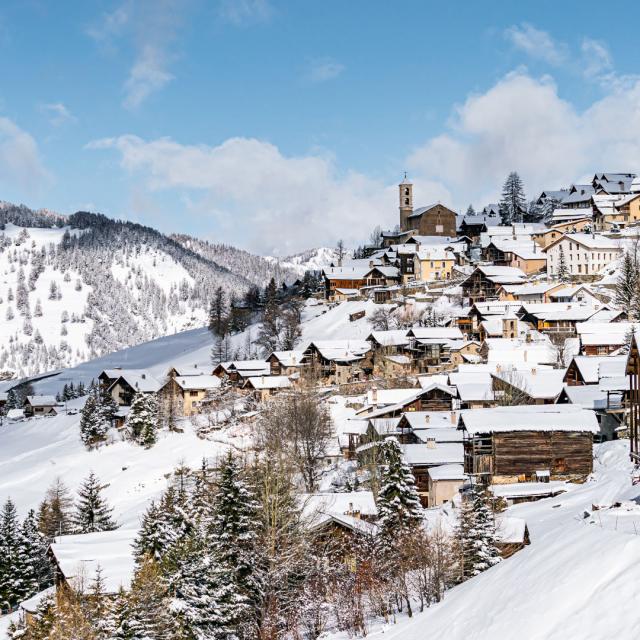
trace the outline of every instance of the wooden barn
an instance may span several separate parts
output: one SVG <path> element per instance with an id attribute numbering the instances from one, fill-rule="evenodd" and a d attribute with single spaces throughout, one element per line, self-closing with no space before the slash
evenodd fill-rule
<path id="1" fill-rule="evenodd" d="M 599 432 L 598 422 L 594 412 L 575 405 L 527 405 L 470 410 L 461 412 L 458 427 L 464 434 L 464 472 L 478 477 L 481 482 L 488 484 L 535 482 L 542 476 L 554 480 L 582 481 L 591 473 L 593 465 L 592 456 L 593 435 Z"/>

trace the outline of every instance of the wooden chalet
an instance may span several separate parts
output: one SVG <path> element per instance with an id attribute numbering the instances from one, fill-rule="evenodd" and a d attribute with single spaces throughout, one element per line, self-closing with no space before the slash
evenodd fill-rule
<path id="1" fill-rule="evenodd" d="M 146 370 L 119 370 L 120 376 L 107 388 L 107 392 L 110 393 L 117 405 L 122 406 L 130 406 L 136 394 L 141 393 L 148 394 L 157 393 L 163 384 Z"/>
<path id="2" fill-rule="evenodd" d="M 414 327 L 406 333 L 410 343 L 407 349 L 415 363 L 417 373 L 436 373 L 450 364 L 452 344 L 457 344 L 464 336 L 458 327 Z"/>
<path id="3" fill-rule="evenodd" d="M 367 414 L 365 417 L 369 419 L 374 418 L 383 418 L 399 417 L 402 413 L 418 411 L 428 411 L 433 412 L 450 411 L 454 409 L 456 392 L 455 387 L 434 383 L 425 388 L 414 391 L 402 400 L 394 404 L 382 407 Z"/>
<path id="4" fill-rule="evenodd" d="M 466 473 L 475 476 L 484 484 L 500 484 L 537 481 L 541 477 L 546 476 L 552 480 L 584 481 L 593 469 L 592 450 L 593 437 L 600 429 L 594 412 L 574 405 L 537 405 L 501 407 L 460 412 L 459 427 L 464 432 L 464 468 Z"/>
<path id="5" fill-rule="evenodd" d="M 481 302 L 498 298 L 500 286 L 506 284 L 521 284 L 525 282 L 526 276 L 524 272 L 518 268 L 503 266 L 479 266 L 473 272 L 461 285 L 463 298 L 468 298 L 471 303 Z"/>
<path id="6" fill-rule="evenodd" d="M 270 375 L 271 367 L 269 363 L 264 360 L 251 359 L 253 360 L 244 360 L 225 362 L 219 363 L 211 373 L 234 386 L 242 386 L 249 377 L 266 376 Z"/>
<path id="7" fill-rule="evenodd" d="M 170 375 L 167 381 L 158 391 L 158 398 L 161 408 L 166 412 L 171 412 L 176 416 L 190 416 L 197 412 L 201 403 L 210 392 L 221 386 L 221 380 L 218 376 L 201 374 L 203 375 L 179 376 Z"/>
<path id="8" fill-rule="evenodd" d="M 373 373 L 373 367 L 370 352 L 370 344 L 363 340 L 334 340 L 330 341 L 314 341 L 303 351 L 302 364 L 309 375 L 324 379 L 335 384 L 341 384 L 360 380 Z"/>
<path id="9" fill-rule="evenodd" d="M 287 351 L 274 351 L 265 359 L 270 368 L 270 375 L 275 376 L 290 376 L 299 373 L 302 365 L 303 354 L 303 350 L 291 350 Z"/>
<path id="10" fill-rule="evenodd" d="M 56 409 L 57 403 L 55 396 L 45 395 L 30 395 L 25 398 L 23 408 L 25 417 L 54 416 L 58 413 Z"/>
<path id="11" fill-rule="evenodd" d="M 551 303 L 541 303 L 539 304 L 523 304 L 520 317 L 523 321 L 529 323 L 533 328 L 542 333 L 571 337 L 576 335 L 576 324 L 587 321 L 599 311 L 598 307 L 581 304 Z"/>

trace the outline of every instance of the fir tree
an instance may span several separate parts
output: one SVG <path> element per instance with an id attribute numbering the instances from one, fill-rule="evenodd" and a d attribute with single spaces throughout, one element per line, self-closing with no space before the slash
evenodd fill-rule
<path id="1" fill-rule="evenodd" d="M 502 195 L 499 205 L 499 209 L 501 218 L 502 225 L 510 225 L 514 223 L 523 221 L 523 217 L 526 211 L 526 200 L 522 181 L 516 172 L 511 172 L 508 176 L 503 186 Z"/>
<path id="2" fill-rule="evenodd" d="M 391 531 L 414 526 L 421 521 L 421 506 L 415 483 L 415 479 L 408 464 L 403 460 L 402 451 L 398 442 L 395 438 L 388 438 L 381 444 L 384 466 L 381 477 L 381 486 L 378 493 L 377 502 L 379 517 L 379 524 L 382 529 Z"/>
<path id="3" fill-rule="evenodd" d="M 213 515 L 209 531 L 214 561 L 224 566 L 230 574 L 230 588 L 240 597 L 237 602 L 238 609 L 237 615 L 245 621 L 249 620 L 261 593 L 260 555 L 258 551 L 259 505 L 252 491 L 242 477 L 238 464 L 230 451 L 221 468 L 213 505 Z"/>
<path id="4" fill-rule="evenodd" d="M 127 419 L 127 427 L 130 438 L 136 442 L 148 448 L 154 444 L 156 440 L 156 436 L 158 419 L 158 407 L 156 397 L 150 394 L 137 393 L 132 402 L 130 412 Z"/>
<path id="5" fill-rule="evenodd" d="M 81 412 L 80 425 L 80 433 L 82 441 L 88 448 L 92 448 L 105 441 L 110 425 L 101 407 L 98 402 L 96 395 L 92 394 L 87 399 Z"/>
<path id="6" fill-rule="evenodd" d="M 94 473 L 90 471 L 90 474 L 80 487 L 78 491 L 78 499 L 76 505 L 76 511 L 74 517 L 74 524 L 77 530 L 81 533 L 88 533 L 113 530 L 118 528 L 111 515 L 114 508 L 109 507 L 101 493 L 108 485 L 102 485 Z"/>
<path id="7" fill-rule="evenodd" d="M 563 248 L 564 247 L 560 246 L 559 253 L 559 259 L 558 270 L 557 274 L 560 281 L 563 282 L 567 282 L 570 278 L 570 276 L 565 257 Z"/>
<path id="8" fill-rule="evenodd" d="M 18 553 L 17 574 L 20 580 L 19 595 L 21 600 L 29 598 L 37 593 L 52 582 L 52 574 L 50 564 L 46 556 L 48 542 L 38 530 L 35 512 L 31 509 L 23 522 L 20 532 Z"/>
<path id="9" fill-rule="evenodd" d="M 640 276 L 640 272 L 637 257 L 626 251 L 623 258 L 620 270 L 615 286 L 615 303 L 622 309 L 630 313 L 634 312 L 635 302 L 639 292 Z"/>
<path id="10" fill-rule="evenodd" d="M 20 533 L 16 508 L 11 499 L 7 499 L 2 508 L 0 515 L 0 609 L 10 609 L 18 603 L 24 591 L 24 586 L 18 573 L 20 546 Z"/>
<path id="11" fill-rule="evenodd" d="M 465 214 L 467 216 L 475 216 L 476 214 L 476 212 L 472 204 L 469 204 Z"/>
<path id="12" fill-rule="evenodd" d="M 456 538 L 458 550 L 460 580 L 463 581 L 480 573 L 500 561 L 499 553 L 495 545 L 495 532 L 494 517 L 485 493 L 475 484 L 465 497 L 460 508 L 458 525 L 456 529 Z"/>

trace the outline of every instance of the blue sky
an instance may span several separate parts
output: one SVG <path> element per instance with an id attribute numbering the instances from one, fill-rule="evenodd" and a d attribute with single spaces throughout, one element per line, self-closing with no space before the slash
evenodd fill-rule
<path id="1" fill-rule="evenodd" d="M 64 212 L 88 209 L 149 224 L 167 232 L 186 232 L 262 252 L 284 254 L 344 237 L 350 244 L 365 240 L 375 223 L 389 228 L 397 222 L 395 186 L 405 169 L 416 183 L 416 205 L 441 200 L 460 210 L 470 202 L 479 208 L 495 197 L 508 170 L 520 170 L 529 193 L 583 179 L 595 171 L 640 170 L 640 92 L 636 28 L 640 7 L 635 3 L 595 3 L 523 2 L 435 2 L 230 0 L 148 0 L 109 2 L 4 1 L 0 13 L 0 199 Z"/>

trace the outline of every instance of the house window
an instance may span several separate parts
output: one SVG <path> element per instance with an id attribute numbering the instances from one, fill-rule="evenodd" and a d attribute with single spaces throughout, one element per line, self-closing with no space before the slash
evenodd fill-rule
<path id="1" fill-rule="evenodd" d="M 193 390 L 189 392 L 190 397 L 197 397 L 198 395 L 198 391 Z"/>
<path id="2" fill-rule="evenodd" d="M 442 233 L 443 231 L 443 225 L 437 224 L 436 227 L 436 233 Z"/>
<path id="3" fill-rule="evenodd" d="M 567 469 L 566 459 L 564 458 L 558 458 L 554 460 L 553 469 L 554 473 L 566 473 Z"/>

